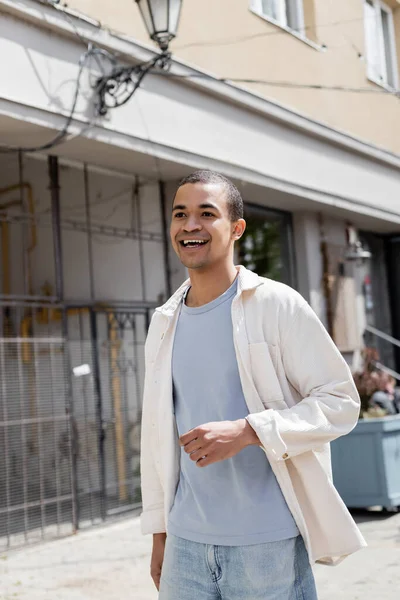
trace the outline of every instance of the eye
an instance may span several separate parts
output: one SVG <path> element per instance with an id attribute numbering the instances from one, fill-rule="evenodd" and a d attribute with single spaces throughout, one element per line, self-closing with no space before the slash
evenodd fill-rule
<path id="1" fill-rule="evenodd" d="M 174 215 L 175 220 L 177 218 L 183 218 L 185 215 L 185 213 L 181 212 L 176 212 Z"/>
<path id="2" fill-rule="evenodd" d="M 202 213 L 202 216 L 210 217 L 214 217 L 214 214 L 210 212 L 206 211 Z"/>

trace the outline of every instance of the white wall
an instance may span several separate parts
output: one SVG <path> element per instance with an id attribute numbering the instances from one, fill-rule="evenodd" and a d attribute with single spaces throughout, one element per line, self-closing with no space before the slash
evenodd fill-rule
<path id="1" fill-rule="evenodd" d="M 59 342 L 52 344 L 43 341 L 43 337 L 62 338 L 61 319 L 50 319 L 48 323 L 41 323 L 34 314 L 32 335 L 37 338 L 29 363 L 22 361 L 23 343 L 16 343 L 5 352 L 1 370 L 5 380 L 9 419 L 19 419 L 22 412 L 26 417 L 65 416 L 66 398 L 64 360 L 68 351 L 71 369 L 87 362 L 91 368 L 92 374 L 73 379 L 74 409 L 79 440 L 78 474 L 80 492 L 86 492 L 99 486 L 98 453 L 98 429 L 96 419 L 97 398 L 93 373 L 94 364 L 88 311 L 84 309 L 69 317 L 69 347 Z M 97 232 L 92 234 L 95 300 L 107 302 L 151 301 L 157 304 L 166 297 L 159 190 L 157 183 L 140 182 L 139 199 L 134 196 L 135 178 L 100 172 L 89 166 L 89 195 L 92 224 L 139 230 L 139 216 L 142 231 L 158 236 L 156 241 L 143 241 L 144 274 L 145 286 L 142 282 L 139 240 L 114 238 Z M 70 220 L 85 224 L 86 217 L 83 167 L 60 163 L 60 196 L 62 227 L 63 268 L 66 299 L 90 303 L 88 233 L 79 231 L 70 231 L 65 221 Z M 116 338 L 118 361 L 117 375 L 120 385 L 123 416 L 129 440 L 125 447 L 127 462 L 132 470 L 137 469 L 140 413 L 143 388 L 144 362 L 143 350 L 146 333 L 145 315 L 134 317 L 135 330 L 128 326 Z M 67 458 L 60 453 L 67 430 L 66 421 L 60 421 L 54 431 L 52 422 L 40 426 L 40 453 L 28 452 L 28 442 L 36 435 L 31 427 L 26 427 L 26 444 L 21 438 L 20 427 L 10 430 L 10 459 L 16 466 L 15 490 L 23 489 L 21 483 L 23 448 L 27 451 L 31 485 L 38 494 L 40 477 L 44 476 L 46 489 L 52 493 L 67 493 L 71 489 Z M 37 245 L 31 255 L 33 295 L 43 295 L 43 285 L 48 284 L 55 295 L 55 277 L 50 194 L 47 161 L 25 157 L 23 161 L 24 180 L 32 185 L 37 219 Z M 111 355 L 113 343 L 109 338 L 106 313 L 98 316 L 98 346 L 104 417 L 108 423 L 105 448 L 107 484 L 112 484 L 115 477 L 116 448 L 115 395 L 112 390 Z M 10 226 L 10 261 L 12 294 L 24 293 L 23 260 L 23 225 Z M 17 157 L 2 157 L 0 161 L 0 189 L 18 183 Z M 20 323 L 26 312 L 21 311 L 19 315 L 12 313 L 16 336 L 20 335 Z M 0 204 L 20 197 L 18 191 L 5 194 L 0 199 Z M 15 217 L 22 212 L 20 206 L 9 210 Z M 40 457 L 44 475 L 40 476 Z M 3 279 L 0 271 L 0 294 Z"/>
<path id="2" fill-rule="evenodd" d="M 141 221 L 141 227 L 144 232 L 157 234 L 157 240 L 143 242 L 146 297 L 144 299 L 139 256 L 139 241 L 135 239 L 123 239 L 98 233 L 92 233 L 94 289 L 96 300 L 134 301 L 147 300 L 156 302 L 161 295 L 165 295 L 165 286 L 161 220 L 158 185 L 154 183 L 142 183 L 139 190 Z M 88 236 L 86 232 L 72 231 L 66 221 L 74 221 L 86 226 L 85 194 L 83 169 L 60 163 L 60 201 L 62 225 L 62 245 L 65 298 L 82 301 L 90 301 Z M 32 254 L 32 267 L 33 295 L 43 295 L 42 287 L 47 281 L 55 294 L 53 239 L 51 224 L 51 203 L 47 165 L 47 161 L 24 158 L 24 180 L 32 185 L 38 223 L 37 232 L 37 245 Z M 89 167 L 89 199 L 92 224 L 125 229 L 139 230 L 137 204 L 133 192 L 135 185 L 135 179 L 99 173 Z M 10 234 L 11 240 L 11 260 L 12 294 L 23 293 L 22 225 L 12 225 Z M 18 183 L 16 164 L 4 163 L 3 169 L 0 157 L 0 188 Z M 19 190 L 0 197 L 0 203 L 19 198 Z M 20 208 L 12 208 L 10 214 L 19 215 Z"/>
<path id="3" fill-rule="evenodd" d="M 305 297 L 324 324 L 326 325 L 326 309 L 325 302 L 322 291 L 322 265 L 320 249 L 320 232 L 318 220 L 318 215 L 315 213 L 294 213 L 293 218 L 293 225 L 295 254 L 299 292 Z"/>
<path id="4" fill-rule="evenodd" d="M 145 146 L 150 144 L 158 148 L 160 155 L 187 164 L 196 156 L 214 162 L 224 169 L 236 168 L 249 182 L 261 177 L 269 179 L 271 186 L 280 189 L 291 187 L 299 195 L 309 199 L 310 207 L 315 200 L 323 204 L 341 206 L 356 213 L 366 212 L 400 224 L 398 161 L 393 157 L 387 156 L 387 164 L 349 150 L 273 120 L 260 110 L 246 108 L 190 86 L 164 77 L 148 77 L 133 99 L 124 106 L 110 112 L 106 119 L 84 132 L 84 136 L 116 147 L 145 152 Z M 61 108 L 66 113 L 71 105 L 82 47 L 77 40 L 64 38 L 2 14 L 0 21 L 0 54 L 13 58 L 0 64 L 0 78 L 8 83 L 2 94 L 7 102 L 0 106 L 0 112 L 54 127 Z M 87 117 L 91 110 L 92 95 L 85 73 L 82 90 L 77 109 L 77 117 Z M 60 152 L 79 151 L 79 144 L 72 142 L 60 148 Z M 24 73 L 24 77 L 13 77 L 14 72 Z M 130 46 L 127 41 L 124 47 L 129 55 Z"/>
<path id="5" fill-rule="evenodd" d="M 321 248 L 321 242 L 324 238 L 327 244 L 328 262 L 328 272 L 331 289 L 330 295 L 333 318 L 334 339 L 346 359 L 353 368 L 358 367 L 359 354 L 363 344 L 363 334 L 365 326 L 365 311 L 364 300 L 360 280 L 360 273 L 356 265 L 343 262 L 347 241 L 346 232 L 347 222 L 338 219 L 322 217 L 316 213 L 295 213 L 293 217 L 295 252 L 299 291 L 308 301 L 323 323 L 327 328 L 327 304 L 323 284 L 324 269 Z M 343 263 L 343 273 L 339 272 L 340 263 Z"/>

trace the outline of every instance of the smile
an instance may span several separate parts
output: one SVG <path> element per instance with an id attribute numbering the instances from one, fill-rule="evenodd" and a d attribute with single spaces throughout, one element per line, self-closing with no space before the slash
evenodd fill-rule
<path id="1" fill-rule="evenodd" d="M 182 246 L 186 248 L 196 248 L 202 246 L 203 246 L 208 243 L 208 240 L 184 240 L 179 242 L 181 245 Z"/>

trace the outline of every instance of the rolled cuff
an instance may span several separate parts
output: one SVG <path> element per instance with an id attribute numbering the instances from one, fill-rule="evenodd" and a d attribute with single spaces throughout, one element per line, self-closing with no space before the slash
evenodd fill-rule
<path id="1" fill-rule="evenodd" d="M 150 534 L 162 533 L 166 532 L 164 512 L 163 508 L 148 511 L 144 511 L 140 516 L 141 531 L 143 535 Z"/>
<path id="2" fill-rule="evenodd" d="M 269 455 L 272 454 L 274 458 L 278 461 L 286 460 L 290 458 L 287 447 L 277 430 L 277 425 L 275 420 L 273 417 L 273 410 L 269 409 L 261 412 L 249 414 L 246 419 L 255 431 L 263 446 L 267 450 Z"/>

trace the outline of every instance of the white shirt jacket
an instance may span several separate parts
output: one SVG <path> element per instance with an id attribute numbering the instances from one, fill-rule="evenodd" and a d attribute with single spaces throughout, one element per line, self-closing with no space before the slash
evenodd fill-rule
<path id="1" fill-rule="evenodd" d="M 304 540 L 312 563 L 337 564 L 346 556 L 364 547 L 366 543 L 334 486 L 332 480 L 329 442 L 352 431 L 358 420 L 360 400 L 349 368 L 320 321 L 305 300 L 293 289 L 283 284 L 261 277 L 242 267 L 238 267 L 238 290 L 232 304 L 233 339 L 244 396 L 250 413 L 247 419 L 257 434 Z M 141 448 L 141 471 L 143 510 L 141 517 L 142 534 L 167 532 L 168 516 L 174 500 L 180 472 L 180 449 L 173 409 L 171 362 L 174 336 L 182 298 L 190 283 L 189 279 L 178 290 L 153 316 L 145 346 L 145 384 L 143 402 Z"/>

